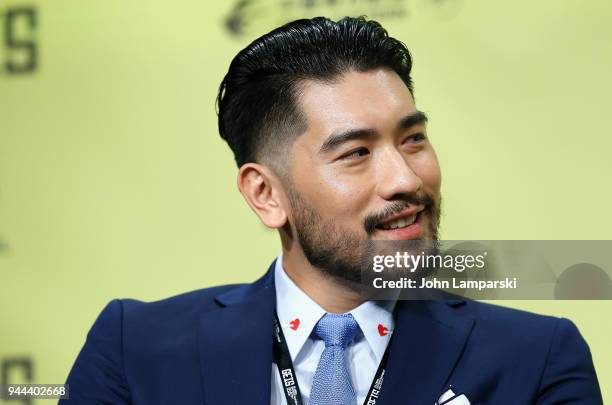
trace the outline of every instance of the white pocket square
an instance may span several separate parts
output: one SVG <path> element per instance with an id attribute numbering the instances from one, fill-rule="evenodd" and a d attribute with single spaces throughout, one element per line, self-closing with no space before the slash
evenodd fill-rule
<path id="1" fill-rule="evenodd" d="M 460 394 L 462 395 L 457 396 L 446 402 L 444 402 L 440 405 L 470 405 L 470 403 L 466 396 L 464 394 Z"/>
<path id="2" fill-rule="evenodd" d="M 434 405 L 471 405 L 468 399 L 464 394 L 456 395 L 453 390 L 449 388 L 449 389 L 445 391 Z"/>

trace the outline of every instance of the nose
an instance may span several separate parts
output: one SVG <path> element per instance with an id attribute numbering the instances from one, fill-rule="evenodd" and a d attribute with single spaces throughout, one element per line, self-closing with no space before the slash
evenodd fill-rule
<path id="1" fill-rule="evenodd" d="M 421 189 L 423 184 L 422 180 L 415 172 L 406 158 L 396 148 L 390 148 L 378 156 L 376 173 L 377 177 L 377 192 L 380 197 L 386 200 L 393 200 L 398 198 L 402 195 L 414 195 Z"/>

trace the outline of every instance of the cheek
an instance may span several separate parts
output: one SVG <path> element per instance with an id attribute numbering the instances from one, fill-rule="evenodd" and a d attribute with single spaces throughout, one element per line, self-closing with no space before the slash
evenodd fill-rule
<path id="1" fill-rule="evenodd" d="M 328 171 L 320 174 L 320 187 L 330 193 L 334 196 L 341 197 L 348 197 L 355 192 L 354 188 L 350 179 L 345 179 L 340 176 L 332 170 Z"/>
<path id="2" fill-rule="evenodd" d="M 367 181 L 371 177 L 359 172 L 350 174 L 341 172 L 333 165 L 325 165 L 318 161 L 307 146 L 303 145 L 299 139 L 294 143 L 292 153 L 294 157 L 291 172 L 298 192 L 322 213 L 326 212 L 339 217 L 349 213 L 353 215 L 366 205 L 369 191 Z"/>
<path id="3" fill-rule="evenodd" d="M 313 172 L 309 173 L 309 187 L 316 199 L 316 204 L 321 208 L 322 212 L 326 212 L 338 219 L 342 217 L 349 217 L 353 218 L 362 212 L 367 205 L 369 188 L 361 176 L 351 176 L 339 173 L 331 168 L 328 170 L 323 170 L 319 172 Z"/>
<path id="4" fill-rule="evenodd" d="M 415 168 L 416 174 L 422 179 L 424 188 L 437 195 L 439 193 L 441 185 L 441 172 L 437 158 L 434 152 L 432 151 L 424 156 L 418 161 L 418 165 Z"/>

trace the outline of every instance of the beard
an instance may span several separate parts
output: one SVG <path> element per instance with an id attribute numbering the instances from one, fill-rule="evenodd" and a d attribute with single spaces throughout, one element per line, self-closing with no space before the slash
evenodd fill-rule
<path id="1" fill-rule="evenodd" d="M 300 244 L 305 256 L 310 264 L 325 274 L 354 289 L 361 283 L 361 273 L 364 263 L 370 263 L 367 253 L 363 251 L 366 240 L 370 239 L 376 230 L 376 226 L 390 216 L 401 212 L 410 206 L 421 205 L 425 208 L 418 214 L 426 219 L 424 239 L 437 241 L 440 216 L 440 201 L 436 202 L 432 195 L 427 194 L 406 196 L 391 203 L 382 210 L 367 216 L 363 222 L 363 232 L 357 232 L 343 228 L 332 219 L 326 219 L 292 187 L 288 187 L 288 195 L 294 222 L 293 232 Z"/>

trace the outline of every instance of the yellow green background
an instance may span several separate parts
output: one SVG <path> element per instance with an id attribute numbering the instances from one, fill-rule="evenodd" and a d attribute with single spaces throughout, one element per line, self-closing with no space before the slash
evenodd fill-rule
<path id="1" fill-rule="evenodd" d="M 612 194 L 610 183 L 612 64 L 612 4 L 607 0 L 491 1 L 487 0 L 339 1 L 255 1 L 243 10 L 243 36 L 230 35 L 224 23 L 238 1 L 139 1 L 0 1 L 0 14 L 13 6 L 34 5 L 39 19 L 33 35 L 39 47 L 39 66 L 32 75 L 0 75 L 0 238 L 7 248 L 0 252 L 0 360 L 20 355 L 33 357 L 36 383 L 63 383 L 94 319 L 106 303 L 113 298 L 156 299 L 217 284 L 252 281 L 260 276 L 280 249 L 277 235 L 261 226 L 235 188 L 236 171 L 230 151 L 218 136 L 214 104 L 217 88 L 232 57 L 251 40 L 282 22 L 302 16 L 357 14 L 377 15 L 392 35 L 404 41 L 413 52 L 417 105 L 430 116 L 429 132 L 442 164 L 444 205 L 443 239 L 612 239 Z M 573 319 L 591 347 L 604 398 L 612 402 L 612 301 L 516 301 L 502 304 Z M 0 64 L 7 54 L 0 44 Z"/>

